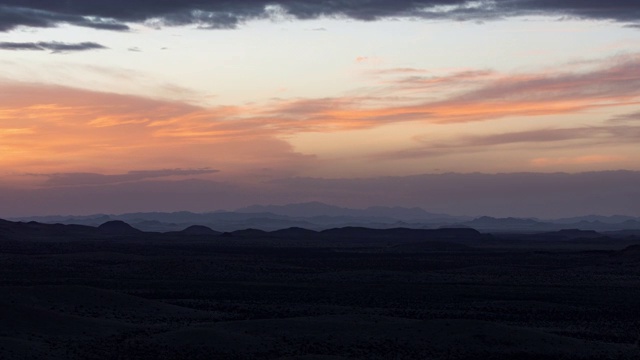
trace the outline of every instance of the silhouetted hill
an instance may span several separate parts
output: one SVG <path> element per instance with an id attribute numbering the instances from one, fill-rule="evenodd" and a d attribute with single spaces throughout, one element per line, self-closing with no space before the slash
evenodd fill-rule
<path id="1" fill-rule="evenodd" d="M 621 257 L 626 258 L 637 260 L 640 260 L 640 244 L 636 245 L 632 245 L 620 251 L 619 254 Z"/>
<path id="2" fill-rule="evenodd" d="M 96 228 L 88 226 L 78 225 L 50 224 L 43 224 L 35 222 L 12 222 L 3 220 L 0 223 L 0 238 L 14 240 L 53 241 L 64 241 L 72 239 L 77 239 L 94 236 L 96 235 Z"/>
<path id="3" fill-rule="evenodd" d="M 556 231 L 569 228 L 599 231 L 616 231 L 632 229 L 640 229 L 640 219 L 629 216 L 602 216 L 594 215 L 554 220 L 543 220 L 531 218 L 497 218 L 485 216 L 473 218 L 431 213 L 420 208 L 387 207 L 377 206 L 364 209 L 351 209 L 315 202 L 298 204 L 280 205 L 255 205 L 240 209 L 235 212 L 223 211 L 196 213 L 185 211 L 164 213 L 160 212 L 145 212 L 110 215 L 101 214 L 86 216 L 54 216 L 30 217 L 14 219 L 20 221 L 34 221 L 42 223 L 78 224 L 82 225 L 97 226 L 111 220 L 123 221 L 142 231 L 153 232 L 173 232 L 180 231 L 192 225 L 200 225 L 221 231 L 230 232 L 250 228 L 271 231 L 295 227 L 319 231 L 333 228 L 352 227 L 360 227 L 386 229 L 399 227 L 410 228 L 468 227 L 487 232 L 518 232 L 527 233 Z"/>
<path id="4" fill-rule="evenodd" d="M 497 218 L 484 216 L 479 218 L 458 224 L 459 225 L 485 231 L 538 231 L 553 230 L 557 228 L 557 225 L 545 223 L 532 219 L 512 218 L 513 217 L 505 218 Z"/>
<path id="5" fill-rule="evenodd" d="M 582 221 L 574 223 L 568 224 L 562 224 L 563 227 L 572 226 L 570 227 L 584 230 L 607 231 L 614 231 L 634 229 L 640 229 L 640 221 L 634 220 L 628 220 L 621 222 L 617 223 L 613 223 L 597 221 Z"/>
<path id="6" fill-rule="evenodd" d="M 269 235 L 269 233 L 265 231 L 256 229 L 246 229 L 242 230 L 238 230 L 230 233 L 235 237 L 235 236 L 240 237 L 263 237 Z"/>
<path id="7" fill-rule="evenodd" d="M 606 216 L 596 215 L 589 215 L 585 216 L 573 217 L 568 218 L 552 219 L 546 220 L 544 221 L 560 224 L 572 224 L 584 222 L 591 222 L 589 223 L 597 222 L 603 224 L 618 224 L 623 223 L 627 221 L 636 221 L 640 220 L 637 217 L 621 215 Z"/>
<path id="8" fill-rule="evenodd" d="M 205 226 L 199 225 L 193 225 L 179 232 L 179 233 L 187 235 L 218 235 L 221 233 L 220 232 L 212 230 L 211 228 Z"/>
<path id="9" fill-rule="evenodd" d="M 319 232 L 315 231 L 297 227 L 293 227 L 291 228 L 277 230 L 270 232 L 270 234 L 279 237 L 304 237 L 317 236 Z"/>
<path id="10" fill-rule="evenodd" d="M 638 237 L 640 240 L 640 229 L 630 229 L 626 230 L 609 231 L 605 233 L 607 236 L 618 237 Z"/>
<path id="11" fill-rule="evenodd" d="M 404 242 L 409 242 L 433 240 L 479 241 L 486 237 L 486 236 L 473 229 L 465 228 L 437 229 L 412 229 L 404 228 L 382 229 L 374 229 L 358 227 L 346 227 L 344 228 L 329 229 L 319 232 L 323 237 L 327 239 L 333 240 L 365 242 L 396 241 L 401 240 Z"/>
<path id="12" fill-rule="evenodd" d="M 128 224 L 123 221 L 117 220 L 112 220 L 114 221 L 109 221 L 99 226 L 98 225 L 98 229 L 99 233 L 107 235 L 136 235 L 142 233 L 142 231 L 135 228 Z"/>
<path id="13" fill-rule="evenodd" d="M 473 247 L 462 244 L 454 242 L 436 241 L 431 240 L 429 241 L 423 241 L 403 243 L 392 246 L 394 250 L 398 250 L 410 252 L 421 252 L 428 251 L 426 252 L 437 251 L 458 251 L 465 250 L 467 251 L 472 249 Z"/>
<path id="14" fill-rule="evenodd" d="M 542 235 L 556 235 L 564 237 L 569 239 L 586 238 L 598 238 L 603 236 L 603 235 L 593 230 L 568 229 L 563 229 L 554 233 L 547 233 Z"/>
<path id="15" fill-rule="evenodd" d="M 341 227 L 318 231 L 297 227 L 271 231 L 250 228 L 222 233 L 202 225 L 188 227 L 179 231 L 161 233 L 139 231 L 125 222 L 116 220 L 107 222 L 97 227 L 77 225 L 49 224 L 0 221 L 0 241 L 37 242 L 56 244 L 83 241 L 101 241 L 115 238 L 133 243 L 142 241 L 146 243 L 210 243 L 219 245 L 230 244 L 237 246 L 257 246 L 348 247 L 390 247 L 399 246 L 396 250 L 408 251 L 412 249 L 419 252 L 462 249 L 458 246 L 442 246 L 442 244 L 461 244 L 475 248 L 498 248 L 506 246 L 524 248 L 576 248 L 587 246 L 591 249 L 619 249 L 623 246 L 637 243 L 640 239 L 635 233 L 625 233 L 608 235 L 592 231 L 573 229 L 540 232 L 526 231 L 486 233 L 470 228 L 417 229 L 401 227 L 380 229 L 365 227 Z M 53 248 L 41 247 L 39 251 L 59 251 Z"/>

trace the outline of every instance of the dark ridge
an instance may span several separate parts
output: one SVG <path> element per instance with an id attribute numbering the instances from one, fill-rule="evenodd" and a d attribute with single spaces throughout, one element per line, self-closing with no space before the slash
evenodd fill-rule
<path id="1" fill-rule="evenodd" d="M 271 234 L 280 237 L 298 237 L 317 236 L 319 233 L 316 231 L 302 228 L 298 227 L 290 227 L 292 228 L 283 229 L 269 232 Z"/>
<path id="2" fill-rule="evenodd" d="M 221 233 L 210 228 L 206 226 L 200 225 L 192 225 L 177 233 L 188 235 L 217 235 L 221 234 Z"/>
<path id="3" fill-rule="evenodd" d="M 565 229 L 557 231 L 535 233 L 531 234 L 517 235 L 516 236 L 524 240 L 535 241 L 563 241 L 584 240 L 588 240 L 607 239 L 607 236 L 593 230 Z"/>
<path id="4" fill-rule="evenodd" d="M 267 232 L 262 230 L 250 228 L 249 229 L 239 230 L 231 232 L 231 234 L 235 237 L 262 237 L 267 236 L 270 234 Z"/>
<path id="5" fill-rule="evenodd" d="M 411 252 L 432 251 L 452 251 L 469 250 L 473 249 L 472 247 L 462 244 L 452 242 L 438 241 L 423 241 L 419 242 L 405 243 L 394 245 L 393 249 Z"/>
<path id="6" fill-rule="evenodd" d="M 522 230 L 538 228 L 547 224 L 531 219 L 515 218 L 511 217 L 505 218 L 496 218 L 487 216 L 483 216 L 460 224 L 466 226 L 473 228 L 490 229 L 496 228 L 497 229 L 503 228 L 522 229 Z"/>
<path id="7" fill-rule="evenodd" d="M 338 228 L 321 231 L 320 234 L 339 238 L 401 238 L 409 240 L 451 239 L 482 239 L 483 235 L 475 229 L 465 228 L 420 229 L 399 228 L 385 229 L 375 229 L 360 227 L 345 227 L 343 228 Z"/>
<path id="8" fill-rule="evenodd" d="M 598 238 L 603 236 L 603 235 L 593 230 L 566 229 L 561 230 L 554 233 L 546 233 L 549 235 L 557 234 L 558 235 L 573 239 L 580 238 Z"/>
<path id="9" fill-rule="evenodd" d="M 619 256 L 620 255 L 624 257 L 634 258 L 640 260 L 640 244 L 636 245 L 632 245 L 627 247 L 619 252 Z"/>
<path id="10" fill-rule="evenodd" d="M 109 221 L 98 226 L 98 230 L 101 234 L 110 235 L 135 235 L 143 232 L 135 228 L 123 221 L 117 220 L 112 220 L 114 221 Z"/>
<path id="11" fill-rule="evenodd" d="M 630 230 L 625 230 L 609 231 L 605 233 L 607 236 L 622 237 L 640 237 L 640 229 L 628 229 Z"/>
<path id="12" fill-rule="evenodd" d="M 62 241 L 72 239 L 85 238 L 95 236 L 96 232 L 96 228 L 91 226 L 75 225 L 53 224 L 46 224 L 35 222 L 14 222 L 3 220 L 0 223 L 0 234 L 4 239 L 40 241 Z"/>

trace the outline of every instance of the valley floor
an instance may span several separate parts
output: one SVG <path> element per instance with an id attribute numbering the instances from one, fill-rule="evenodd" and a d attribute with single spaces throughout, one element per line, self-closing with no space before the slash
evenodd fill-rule
<path id="1" fill-rule="evenodd" d="M 640 257 L 617 250 L 588 251 L 588 244 L 583 249 L 469 248 L 434 251 L 400 251 L 382 246 L 345 247 L 319 246 L 241 246 L 196 242 L 133 242 L 122 240 L 46 244 L 35 242 L 0 242 L 0 358 L 5 359 L 525 359 L 638 359 L 640 328 Z"/>

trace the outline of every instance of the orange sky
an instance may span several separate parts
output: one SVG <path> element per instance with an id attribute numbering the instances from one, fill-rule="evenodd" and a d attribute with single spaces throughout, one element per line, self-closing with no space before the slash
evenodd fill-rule
<path id="1" fill-rule="evenodd" d="M 366 163 L 372 156 L 384 160 L 372 175 L 384 174 L 385 161 L 427 160 L 437 154 L 463 163 L 470 152 L 482 153 L 485 158 L 495 157 L 509 145 L 522 145 L 532 149 L 512 159 L 515 171 L 556 170 L 561 167 L 583 169 L 582 165 L 592 165 L 596 168 L 622 165 L 638 169 L 638 154 L 634 154 L 640 131 L 634 110 L 640 102 L 640 55 L 603 59 L 595 68 L 554 73 L 502 74 L 494 72 L 488 77 L 469 72 L 455 73 L 442 77 L 399 79 L 391 86 L 401 94 L 398 83 L 411 88 L 424 81 L 440 83 L 439 87 L 407 99 L 390 91 L 386 96 L 350 96 L 313 99 L 273 100 L 248 105 L 205 107 L 181 102 L 107 93 L 60 86 L 7 82 L 0 83 L 0 133 L 2 153 L 0 167 L 15 173 L 46 173 L 79 172 L 116 173 L 141 169 L 180 168 L 212 168 L 221 170 L 217 177 L 256 175 L 265 176 L 261 169 L 270 169 L 269 176 L 318 174 L 324 149 L 311 143 L 300 145 L 298 139 L 312 134 L 330 141 L 334 136 L 341 142 L 340 133 L 349 133 L 349 144 L 337 162 Z M 427 133 L 439 134 L 416 140 L 417 135 L 400 131 L 396 136 L 404 137 L 405 141 L 394 148 L 369 149 L 368 154 L 359 153 L 360 141 L 367 143 L 367 131 L 383 128 L 390 133 L 404 122 Z M 465 130 L 475 123 L 484 123 L 484 134 L 466 135 Z M 342 176 L 367 175 L 367 171 L 346 172 Z M 484 170 L 467 163 L 468 171 Z"/>
<path id="2" fill-rule="evenodd" d="M 381 177 L 452 173 L 573 173 L 615 170 L 640 170 L 640 27 L 621 18 L 588 17 L 576 9 L 578 15 L 560 21 L 555 14 L 528 13 L 484 18 L 480 21 L 460 21 L 454 15 L 481 6 L 423 9 L 434 17 L 382 17 L 374 21 L 320 16 L 305 20 L 273 12 L 271 18 L 244 20 L 234 29 L 203 29 L 203 23 L 165 24 L 142 19 L 88 19 L 78 22 L 63 19 L 39 28 L 16 25 L 0 18 L 0 194 L 16 189 L 37 189 L 157 180 L 177 181 L 195 179 L 248 186 L 258 190 L 285 179 L 373 179 Z"/>

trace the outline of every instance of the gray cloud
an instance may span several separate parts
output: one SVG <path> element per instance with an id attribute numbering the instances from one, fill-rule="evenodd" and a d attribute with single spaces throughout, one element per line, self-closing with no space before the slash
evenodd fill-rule
<path id="1" fill-rule="evenodd" d="M 93 42 L 72 43 L 54 42 L 0 42 L 0 50 L 27 50 L 44 51 L 48 50 L 57 53 L 83 51 L 101 49 L 106 49 L 106 47 L 100 44 Z"/>
<path id="2" fill-rule="evenodd" d="M 217 170 L 206 168 L 200 169 L 167 169 L 155 170 L 131 171 L 124 174 L 107 175 L 95 173 L 65 173 L 43 174 L 31 174 L 35 176 L 43 176 L 48 178 L 44 185 L 48 186 L 73 186 L 96 185 L 104 185 L 139 181 L 153 178 L 157 178 L 173 176 L 188 176 L 208 174 L 219 172 Z"/>
<path id="3" fill-rule="evenodd" d="M 621 123 L 632 123 L 640 121 L 640 112 L 632 112 L 634 113 L 630 113 L 616 116 L 608 120 L 609 123 L 614 123 L 612 124 Z"/>
<path id="4" fill-rule="evenodd" d="M 0 4 L 0 31 L 7 31 L 19 26 L 36 27 L 53 27 L 60 23 L 66 23 L 78 26 L 105 30 L 124 31 L 130 29 L 127 25 L 119 22 L 112 18 L 108 19 L 87 14 L 69 12 L 64 6 L 60 6 L 60 1 L 42 2 L 35 4 L 31 1 L 4 1 L 5 4 Z"/>
<path id="5" fill-rule="evenodd" d="M 245 0 L 166 0 L 162 1 L 146 0 L 133 1 L 117 0 L 55 0 L 43 1 L 21 0 L 5 0 L 0 7 L 0 31 L 6 31 L 21 25 L 35 27 L 48 27 L 63 23 L 100 29 L 128 30 L 126 23 L 150 21 L 159 26 L 195 24 L 205 28 L 233 28 L 247 20 L 270 17 L 274 14 L 283 15 L 298 19 L 312 19 L 320 17 L 345 17 L 360 20 L 371 21 L 383 18 L 420 18 L 435 19 L 480 20 L 500 18 L 521 15 L 549 15 L 608 20 L 636 24 L 640 18 L 640 8 L 636 0 L 507 0 L 481 0 L 477 1 L 457 0 Z"/>

